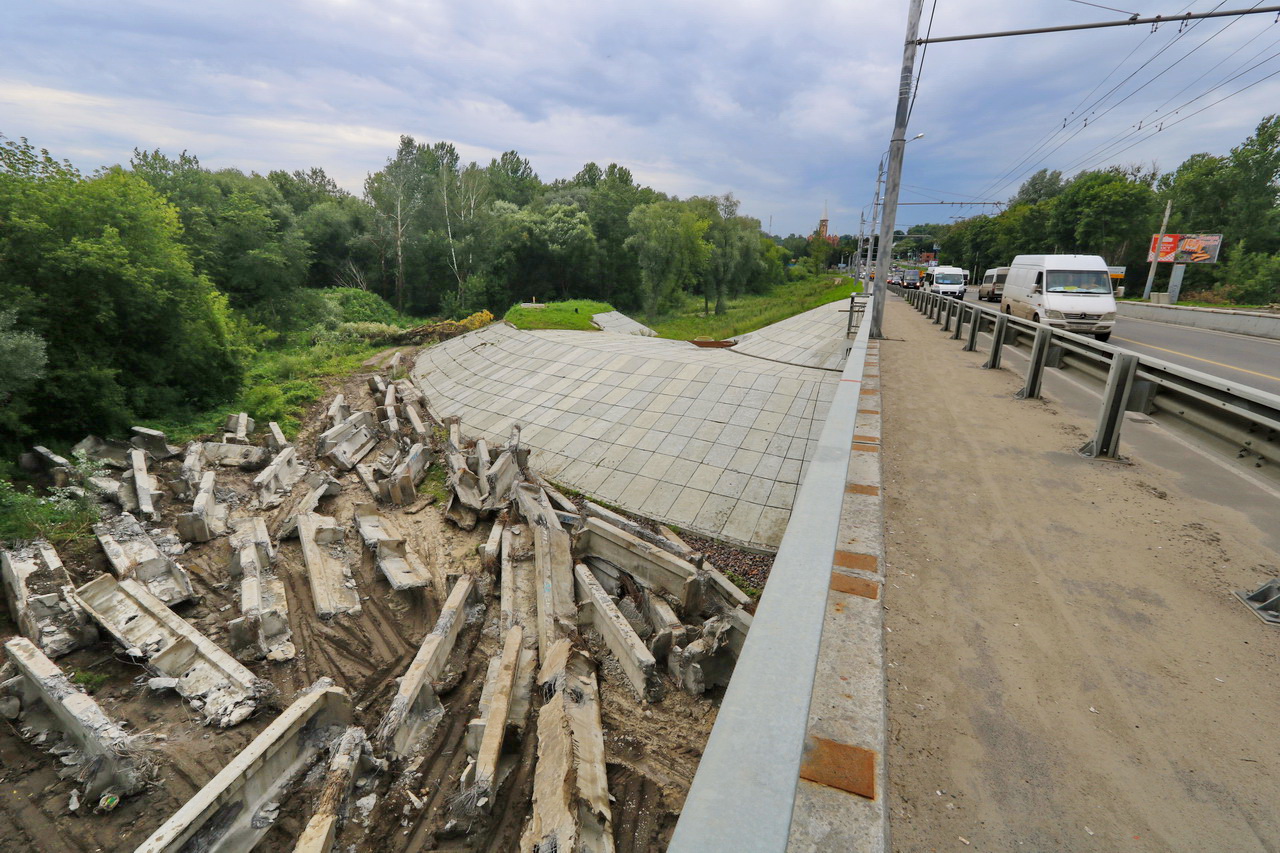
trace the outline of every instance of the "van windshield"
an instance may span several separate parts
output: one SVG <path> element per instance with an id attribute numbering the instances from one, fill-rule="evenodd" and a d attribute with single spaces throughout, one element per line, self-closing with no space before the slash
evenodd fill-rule
<path id="1" fill-rule="evenodd" d="M 937 284 L 959 284 L 963 283 L 962 276 L 959 274 L 938 274 L 933 278 Z"/>
<path id="2" fill-rule="evenodd" d="M 1104 270 L 1086 270 L 1082 271 L 1048 271 L 1046 290 L 1050 292 L 1061 292 L 1091 294 L 1108 294 L 1112 292 L 1109 273 Z"/>

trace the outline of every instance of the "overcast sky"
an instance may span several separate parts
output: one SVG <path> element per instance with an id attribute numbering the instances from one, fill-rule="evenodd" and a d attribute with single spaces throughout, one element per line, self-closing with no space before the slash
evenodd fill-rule
<path id="1" fill-rule="evenodd" d="M 907 1 L 837 0 L 798 4 L 769 0 L 622 3 L 393 0 L 238 2 L 75 2 L 12 0 L 0 32 L 0 134 L 28 139 L 86 169 L 127 161 L 134 147 L 193 152 L 208 166 L 262 171 L 323 166 L 342 186 L 359 193 L 365 174 L 382 166 L 403 132 L 427 142 L 451 140 L 466 157 L 482 162 L 512 147 L 528 158 L 544 181 L 571 176 L 588 160 L 626 164 L 641 182 L 680 196 L 732 192 L 775 233 L 809 233 L 828 204 L 833 231 L 856 234 L 860 209 L 872 198 L 876 167 L 891 133 Z M 909 134 L 927 134 L 908 148 L 903 201 L 1010 197 L 1023 171 L 1153 161 L 1166 171 L 1196 151 L 1223 152 L 1246 137 L 1267 111 L 1280 111 L 1280 75 L 1165 130 L 1139 134 L 1092 154 L 1100 145 L 1204 92 L 1165 125 L 1280 69 L 1280 26 L 1272 15 L 1206 21 L 1180 35 L 1178 25 L 1144 26 L 935 45 L 928 50 Z M 939 35 L 1118 19 L 1125 16 L 1065 0 L 938 0 L 932 33 Z M 970 214 L 974 208 L 903 207 L 899 226 Z M 1094 110 L 1086 129 L 1078 121 L 1089 105 L 1150 59 L 1150 63 Z M 1147 15 L 1180 12 L 1187 0 L 1163 0 L 1131 10 Z M 1071 117 L 1068 127 L 1021 167 L 1016 162 Z M 1223 79 L 1260 61 L 1260 67 L 1214 90 Z M 1223 4 L 1196 0 L 1193 12 Z M 1106 0 L 1112 6 L 1136 5 L 1137 0 Z"/>

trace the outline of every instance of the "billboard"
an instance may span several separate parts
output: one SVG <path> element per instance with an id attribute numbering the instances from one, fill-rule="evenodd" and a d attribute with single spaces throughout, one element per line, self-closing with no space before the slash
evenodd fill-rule
<path id="1" fill-rule="evenodd" d="M 1223 235 L 1217 234 L 1165 234 L 1160 242 L 1158 261 L 1162 262 L 1183 264 L 1188 263 L 1217 263 Z M 1156 244 L 1161 235 L 1153 235 L 1148 254 L 1148 261 L 1155 260 Z"/>

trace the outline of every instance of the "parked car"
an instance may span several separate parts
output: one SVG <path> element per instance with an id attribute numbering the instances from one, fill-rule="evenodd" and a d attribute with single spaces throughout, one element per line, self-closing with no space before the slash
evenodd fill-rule
<path id="1" fill-rule="evenodd" d="M 963 299 L 965 294 L 964 270 L 949 266 L 937 266 L 928 270 L 925 275 L 925 286 L 931 292 L 937 293 Z"/>
<path id="2" fill-rule="evenodd" d="M 1099 341 L 1105 341 L 1110 337 L 1116 316 L 1116 307 L 1111 280 L 1106 262 L 1100 256 L 1082 255 L 1021 255 L 1014 258 L 1004 285 L 1001 301 L 1002 311 L 1056 328 L 1078 333 L 1092 335 Z"/>
<path id="3" fill-rule="evenodd" d="M 1003 289 L 1010 267 L 987 269 L 979 286 L 977 299 L 993 302 L 999 302 L 1003 293 Z"/>

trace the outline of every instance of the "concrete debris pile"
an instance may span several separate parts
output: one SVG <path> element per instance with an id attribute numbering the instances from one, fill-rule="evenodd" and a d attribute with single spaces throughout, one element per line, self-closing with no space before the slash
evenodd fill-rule
<path id="1" fill-rule="evenodd" d="M 272 508 L 280 504 L 306 472 L 306 466 L 299 458 L 293 445 L 284 445 L 275 457 L 254 479 L 254 486 L 258 493 L 258 503 L 263 508 Z"/>
<path id="2" fill-rule="evenodd" d="M 76 602 L 132 657 L 141 659 L 165 681 L 154 686 L 172 687 L 203 715 L 204 723 L 224 728 L 237 724 L 247 718 L 271 691 L 270 683 L 261 681 L 213 642 L 177 615 L 140 583 L 131 578 L 119 580 L 106 573 L 75 591 Z"/>
<path id="3" fill-rule="evenodd" d="M 301 694 L 205 786 L 138 847 L 134 853 L 174 853 L 197 850 L 209 853 L 229 853 L 252 850 L 277 820 L 281 803 L 300 778 L 329 750 L 335 763 L 341 754 L 351 761 L 358 741 L 348 735 L 352 715 L 351 700 L 345 691 L 333 685 L 332 679 L 322 678 Z M 320 851 L 329 848 L 314 846 L 302 849 Z M 336 783 L 333 787 L 341 791 L 346 783 Z"/>
<path id="4" fill-rule="evenodd" d="M 527 463 L 528 451 L 519 444 L 520 428 L 513 427 L 508 444 L 504 447 L 489 447 L 485 440 L 465 440 L 461 432 L 460 420 L 455 416 L 444 419 L 448 434 L 444 455 L 449 471 L 450 498 L 444 514 L 462 529 L 471 530 L 481 518 L 487 518 L 508 507 L 513 500 L 516 480 Z"/>
<path id="5" fill-rule="evenodd" d="M 446 577 L 430 557 L 425 564 L 408 544 L 403 534 L 392 519 L 382 516 L 373 503 L 357 504 L 354 513 L 357 530 L 362 540 L 374 555 L 376 564 L 394 590 L 403 590 L 431 585 L 440 599 L 444 599 L 446 592 Z"/>
<path id="6" fill-rule="evenodd" d="M 295 487 L 288 497 L 285 507 L 277 513 L 275 527 L 276 537 L 282 539 L 297 535 L 297 522 L 299 517 L 317 511 L 321 500 L 326 497 L 336 496 L 341 490 L 341 484 L 329 474 L 322 471 L 313 471 L 303 478 L 300 487 Z"/>
<path id="7" fill-rule="evenodd" d="M 195 594 L 187 571 L 165 551 L 130 513 L 126 512 L 115 518 L 94 525 L 94 531 L 116 577 L 120 579 L 136 579 L 146 586 L 148 591 L 167 606 L 189 601 Z M 153 533 L 163 534 L 162 530 L 152 530 Z M 176 551 L 181 554 L 181 545 Z"/>
<path id="8" fill-rule="evenodd" d="M 0 550 L 0 577 L 11 614 L 20 633 L 50 657 L 58 657 L 95 643 L 99 637 L 96 627 L 75 601 L 70 578 L 57 553 L 47 541 L 37 541 L 7 550 Z"/>
<path id="9" fill-rule="evenodd" d="M 334 518 L 308 513 L 298 517 L 296 527 L 318 616 L 325 619 L 344 614 L 356 614 L 361 612 L 360 598 L 343 543 L 344 531 Z"/>
<path id="10" fill-rule="evenodd" d="M 12 722 L 28 740 L 51 751 L 64 765 L 58 774 L 65 779 L 72 779 L 77 787 L 71 796 L 71 811 L 77 811 L 81 801 L 96 802 L 107 807 L 120 797 L 137 793 L 148 780 L 150 763 L 143 756 L 142 750 L 124 730 L 107 716 L 93 699 L 71 683 L 59 668 L 38 648 L 25 638 L 15 638 L 4 644 L 5 655 L 18 674 L 0 683 L 0 715 Z"/>
<path id="11" fill-rule="evenodd" d="M 215 490 L 216 472 L 208 471 L 203 474 L 190 512 L 181 514 L 177 517 L 177 527 L 179 538 L 185 542 L 206 542 L 227 532 L 228 505 L 216 501 Z"/>
<path id="12" fill-rule="evenodd" d="M 335 466 L 344 471 L 349 471 L 367 455 L 378 443 L 377 421 L 373 413 L 368 411 L 358 411 L 351 414 L 340 423 L 321 434 L 317 451 L 318 456 L 327 457 Z"/>
<path id="13" fill-rule="evenodd" d="M 234 520 L 230 540 L 232 553 L 228 568 L 229 576 L 240 579 L 240 600 L 241 616 L 228 623 L 231 650 L 242 659 L 292 660 L 296 654 L 289 623 L 287 599 L 283 582 L 273 569 L 276 552 L 262 518 L 254 517 Z"/>
<path id="14" fill-rule="evenodd" d="M 255 422 L 245 412 L 228 415 L 224 427 L 223 442 L 230 444 L 248 444 L 250 435 L 255 431 Z"/>

